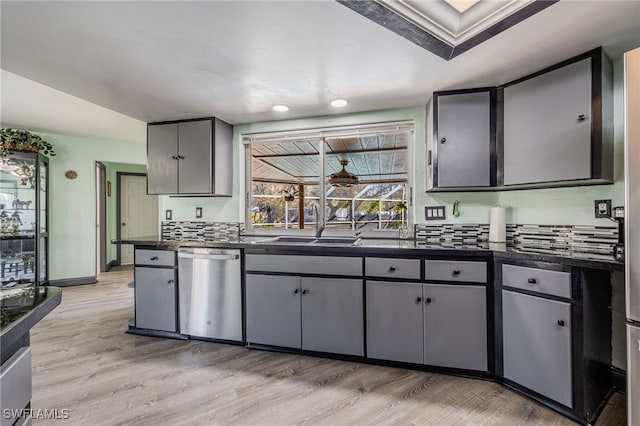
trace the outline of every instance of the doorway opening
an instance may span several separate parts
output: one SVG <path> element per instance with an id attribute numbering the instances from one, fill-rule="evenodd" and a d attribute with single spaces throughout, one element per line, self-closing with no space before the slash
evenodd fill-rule
<path id="1" fill-rule="evenodd" d="M 148 195 L 146 174 L 142 173 L 117 172 L 117 239 L 129 239 L 140 237 L 156 238 L 159 232 L 158 217 L 158 197 L 154 195 Z M 129 244 L 123 245 L 119 244 L 117 251 L 117 264 L 122 265 L 134 264 L 134 254 L 133 245 Z"/>
<path id="2" fill-rule="evenodd" d="M 106 271 L 107 259 L 106 215 L 107 215 L 106 199 L 107 195 L 106 190 L 106 166 L 100 162 L 95 162 L 96 194 L 96 276 Z"/>

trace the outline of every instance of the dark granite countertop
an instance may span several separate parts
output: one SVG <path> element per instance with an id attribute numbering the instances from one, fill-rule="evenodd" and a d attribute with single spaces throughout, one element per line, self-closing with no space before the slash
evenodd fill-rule
<path id="1" fill-rule="evenodd" d="M 150 247 L 165 247 L 173 250 L 182 247 L 220 248 L 240 248 L 271 253 L 282 252 L 290 252 L 310 254 L 336 254 L 388 256 L 470 256 L 493 256 L 497 259 L 527 260 L 554 263 L 584 268 L 608 270 L 624 270 L 624 263 L 616 261 L 612 256 L 582 253 L 567 250 L 530 248 L 509 246 L 505 244 L 487 243 L 465 244 L 427 243 L 422 241 L 394 239 L 376 239 L 362 238 L 355 244 L 312 244 L 305 242 L 290 242 L 285 244 L 281 242 L 261 242 L 271 237 L 264 236 L 245 236 L 233 241 L 171 241 L 150 237 L 114 240 L 113 244 L 131 244 Z"/>
<path id="2" fill-rule="evenodd" d="M 44 286 L 35 288 L 10 289 L 0 290 L 0 313 L 1 317 L 0 328 L 0 348 L 9 348 L 17 341 L 23 337 L 30 329 L 61 303 L 62 294 L 60 287 L 48 287 Z"/>

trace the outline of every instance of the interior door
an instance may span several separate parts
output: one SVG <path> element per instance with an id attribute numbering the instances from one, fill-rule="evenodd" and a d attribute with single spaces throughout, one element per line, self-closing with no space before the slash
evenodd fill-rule
<path id="1" fill-rule="evenodd" d="M 146 194 L 146 176 L 142 175 L 120 175 L 120 238 L 125 239 L 148 236 L 153 238 L 157 236 L 158 232 L 158 203 L 157 196 Z M 133 252 L 133 245 L 120 245 L 121 249 L 120 264 L 133 264 L 134 260 Z"/>

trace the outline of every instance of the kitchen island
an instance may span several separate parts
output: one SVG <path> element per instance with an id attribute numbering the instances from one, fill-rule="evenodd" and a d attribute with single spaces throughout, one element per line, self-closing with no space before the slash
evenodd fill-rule
<path id="1" fill-rule="evenodd" d="M 556 250 L 538 251 L 494 244 L 429 244 L 412 240 L 268 237 L 258 236 L 224 242 L 174 241 L 143 239 L 113 241 L 119 244 L 134 244 L 136 249 L 136 275 L 154 268 L 177 268 L 177 253 L 182 247 L 240 249 L 242 262 L 241 287 L 243 338 L 229 343 L 243 344 L 249 348 L 289 352 L 489 379 L 502 383 L 583 424 L 591 422 L 596 418 L 612 389 L 611 364 L 611 271 L 621 271 L 625 265 L 607 257 Z M 179 338 L 199 338 L 181 333 L 178 317 L 186 314 L 175 307 L 170 320 L 172 330 L 140 329 L 134 322 L 130 329 L 132 333 Z M 171 288 L 162 302 L 178 307 L 173 275 L 169 279 Z M 150 300 L 145 310 L 167 311 Z M 157 290 L 165 292 L 168 283 L 158 281 Z M 216 318 L 201 319 L 214 327 Z M 136 304 L 146 302 L 136 298 Z"/>
<path id="2" fill-rule="evenodd" d="M 27 411 L 19 412 L 30 407 L 31 395 L 31 365 L 30 330 L 57 306 L 61 303 L 62 295 L 59 287 L 44 287 L 9 289 L 0 290 L 1 305 L 0 342 L 1 361 L 0 374 L 0 395 L 1 405 L 3 409 L 2 424 L 27 424 L 30 419 Z M 16 410 L 8 415 L 4 410 Z"/>

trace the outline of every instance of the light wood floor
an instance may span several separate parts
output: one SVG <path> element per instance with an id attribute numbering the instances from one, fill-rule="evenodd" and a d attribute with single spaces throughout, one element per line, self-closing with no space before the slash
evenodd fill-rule
<path id="1" fill-rule="evenodd" d="M 169 340 L 125 334 L 127 319 L 133 315 L 133 290 L 126 286 L 133 279 L 130 269 L 103 274 L 98 285 L 64 288 L 62 304 L 32 330 L 33 367 L 33 409 L 69 409 L 70 419 L 50 421 L 36 420 L 35 424 L 114 425 L 120 424 L 141 425 L 187 424 L 254 425 L 314 424 L 332 425 L 355 424 L 474 425 L 569 425 L 574 423 L 548 409 L 497 384 L 485 381 L 303 356 L 248 350 L 241 347 L 206 342 Z M 597 425 L 624 425 L 624 396 L 616 395 L 610 403 Z"/>

